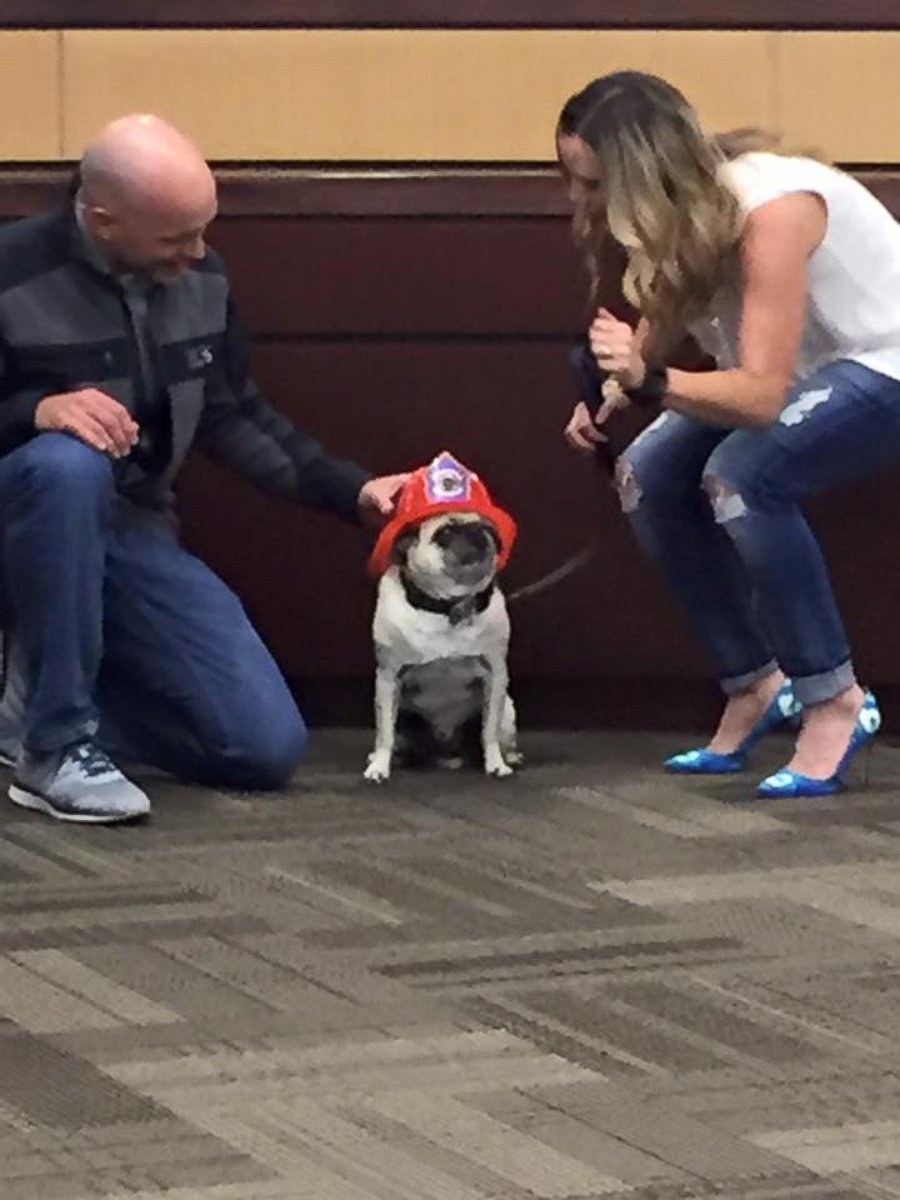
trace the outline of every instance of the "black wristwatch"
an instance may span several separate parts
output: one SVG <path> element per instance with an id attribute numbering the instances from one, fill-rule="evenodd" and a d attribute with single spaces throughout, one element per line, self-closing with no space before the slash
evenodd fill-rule
<path id="1" fill-rule="evenodd" d="M 668 391 L 668 372 L 665 366 L 647 366 L 642 383 L 638 387 L 624 389 L 626 396 L 635 403 L 646 405 L 657 403 L 662 403 Z"/>

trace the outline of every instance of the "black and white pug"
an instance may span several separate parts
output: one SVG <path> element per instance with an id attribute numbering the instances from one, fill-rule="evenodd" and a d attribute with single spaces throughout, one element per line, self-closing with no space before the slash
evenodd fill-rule
<path id="1" fill-rule="evenodd" d="M 498 778 L 509 776 L 521 758 L 516 749 L 516 713 L 508 689 L 507 659 L 510 625 L 506 602 L 497 582 L 500 541 L 495 525 L 478 513 L 456 511 L 430 517 L 395 539 L 391 567 L 381 576 L 373 625 L 376 660 L 375 703 L 375 744 L 363 776 L 373 784 L 388 780 L 394 758 L 453 766 L 461 765 L 466 732 L 477 721 L 485 774 Z"/>

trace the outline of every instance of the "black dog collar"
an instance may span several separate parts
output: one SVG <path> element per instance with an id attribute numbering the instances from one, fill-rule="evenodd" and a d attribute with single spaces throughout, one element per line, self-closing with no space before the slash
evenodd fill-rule
<path id="1" fill-rule="evenodd" d="M 473 595 L 452 599 L 442 599 L 429 595 L 412 582 L 405 573 L 401 572 L 400 577 L 408 603 L 417 609 L 447 616 L 451 625 L 455 626 L 486 610 L 490 602 L 495 586 L 493 581 L 482 591 Z"/>

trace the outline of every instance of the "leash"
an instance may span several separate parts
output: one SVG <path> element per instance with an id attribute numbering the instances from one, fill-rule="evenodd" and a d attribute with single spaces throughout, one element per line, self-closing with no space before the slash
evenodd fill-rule
<path id="1" fill-rule="evenodd" d="M 565 561 L 561 566 L 542 576 L 533 582 L 517 589 L 507 596 L 507 603 L 513 603 L 525 597 L 535 595 L 558 584 L 588 564 L 595 556 L 599 549 L 600 541 L 598 539 L 588 544 Z"/>

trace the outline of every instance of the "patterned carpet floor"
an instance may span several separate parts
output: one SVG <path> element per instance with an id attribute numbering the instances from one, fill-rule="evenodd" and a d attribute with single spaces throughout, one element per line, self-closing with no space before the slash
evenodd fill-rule
<path id="1" fill-rule="evenodd" d="M 858 1200 L 900 1196 L 900 748 L 875 746 L 869 788 L 827 800 L 750 803 L 753 779 L 779 765 L 787 746 L 767 743 L 747 779 L 675 780 L 656 765 L 678 742 L 664 736 L 537 734 L 524 739 L 529 765 L 513 781 L 488 783 L 475 773 L 405 774 L 380 791 L 361 784 L 366 734 L 324 732 L 291 794 L 271 797 L 194 789 L 148 778 L 156 812 L 144 827 L 69 828 L 5 805 L 0 810 L 0 1199 L 5 1200 L 540 1200 L 695 1200 Z"/>

